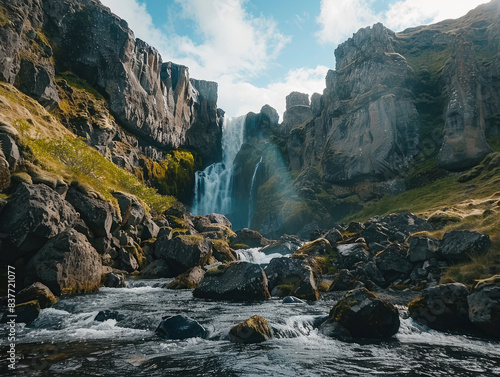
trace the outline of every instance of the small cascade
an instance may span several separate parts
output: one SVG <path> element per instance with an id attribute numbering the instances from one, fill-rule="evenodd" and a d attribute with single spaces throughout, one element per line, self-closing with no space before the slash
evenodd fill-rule
<path id="1" fill-rule="evenodd" d="M 195 215 L 206 215 L 213 212 L 224 214 L 230 213 L 232 209 L 232 202 L 231 204 L 232 192 L 233 164 L 236 156 L 239 151 L 244 139 L 244 127 L 246 116 L 228 119 L 224 117 L 222 133 L 222 162 L 212 164 L 203 171 L 196 172 L 195 177 L 195 193 L 191 212 Z"/>
<path id="2" fill-rule="evenodd" d="M 256 184 L 255 184 L 258 171 L 263 162 L 263 158 L 262 156 L 257 164 L 256 164 L 252 178 L 251 183 L 249 194 L 249 201 L 248 218 L 247 227 L 250 228 L 255 210 L 255 205 L 256 193 L 257 189 Z"/>
<path id="3" fill-rule="evenodd" d="M 262 248 L 250 248 L 243 250 L 237 250 L 237 253 L 240 259 L 240 260 L 252 263 L 262 265 L 268 265 L 273 258 L 290 257 L 290 254 L 284 255 L 278 253 L 266 254 L 262 252 Z"/>

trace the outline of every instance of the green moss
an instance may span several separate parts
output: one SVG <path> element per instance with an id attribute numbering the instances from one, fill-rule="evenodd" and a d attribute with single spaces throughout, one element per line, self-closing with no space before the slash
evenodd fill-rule
<path id="1" fill-rule="evenodd" d="M 280 295 L 285 296 L 286 296 L 290 295 L 294 286 L 294 284 L 282 284 L 277 287 L 279 287 Z"/>
<path id="2" fill-rule="evenodd" d="M 346 299 L 343 299 L 334 307 L 333 312 L 334 317 L 337 322 L 342 322 L 346 313 L 347 312 L 351 310 L 353 306 L 357 305 L 357 301 L 350 301 Z"/>
<path id="3" fill-rule="evenodd" d="M 231 264 L 224 264 L 208 269 L 205 273 L 205 277 L 215 277 L 223 275 L 229 266 Z"/>
<path id="4" fill-rule="evenodd" d="M 56 76 L 56 81 L 65 80 L 68 84 L 74 88 L 85 91 L 91 94 L 95 97 L 101 99 L 105 98 L 91 85 L 85 80 L 79 77 L 71 71 L 66 71 L 57 75 Z"/>
<path id="5" fill-rule="evenodd" d="M 11 22 L 8 17 L 8 12 L 6 8 L 0 5 L 0 27 L 4 27 L 10 25 L 11 23 Z"/>
<path id="6" fill-rule="evenodd" d="M 250 247 L 248 245 L 244 244 L 231 244 L 231 248 L 233 248 L 235 250 L 245 249 L 249 249 Z"/>

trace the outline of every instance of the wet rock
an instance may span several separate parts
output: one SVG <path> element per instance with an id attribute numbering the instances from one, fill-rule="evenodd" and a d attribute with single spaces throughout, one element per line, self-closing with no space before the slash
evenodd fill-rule
<path id="1" fill-rule="evenodd" d="M 233 327 L 229 333 L 229 337 L 232 342 L 237 343 L 251 344 L 254 343 L 260 343 L 270 339 L 273 337 L 273 331 L 266 320 L 264 318 L 255 315 Z"/>
<path id="2" fill-rule="evenodd" d="M 94 319 L 94 321 L 103 322 L 111 319 L 113 320 L 120 321 L 124 319 L 125 319 L 125 315 L 116 311 L 106 310 L 102 311 L 99 311 L 99 312 Z"/>
<path id="3" fill-rule="evenodd" d="M 413 263 L 426 261 L 432 258 L 436 258 L 439 247 L 439 242 L 437 239 L 421 236 L 413 236 L 408 239 L 409 246 L 408 257 L 409 261 Z"/>
<path id="4" fill-rule="evenodd" d="M 31 324 L 34 320 L 38 318 L 40 311 L 40 306 L 38 300 L 34 300 L 26 302 L 19 304 L 17 304 L 14 309 L 15 311 L 16 317 L 15 319 L 16 323 L 26 323 L 27 325 Z M 7 316 L 8 312 L 6 312 L 2 318 L 2 322 L 6 322 L 10 319 Z"/>
<path id="5" fill-rule="evenodd" d="M 140 231 L 139 236 L 142 240 L 146 240 L 150 239 L 155 238 L 158 236 L 160 229 L 156 223 L 151 219 L 147 217 L 142 223 L 140 227 Z"/>
<path id="6" fill-rule="evenodd" d="M 168 285 L 167 286 L 168 289 L 192 289 L 196 288 L 203 278 L 206 272 L 200 267 L 197 266 L 192 268 L 184 273 L 177 276 L 175 280 Z"/>
<path id="7" fill-rule="evenodd" d="M 369 262 L 358 265 L 355 271 L 353 271 L 353 275 L 371 289 L 374 283 L 377 286 L 381 287 L 385 286 L 385 280 L 382 274 L 375 263 L 376 262 L 370 261 Z"/>
<path id="8" fill-rule="evenodd" d="M 245 245 L 250 248 L 261 247 L 269 245 L 272 242 L 265 238 L 257 231 L 246 228 L 236 231 L 236 237 L 232 241 L 233 245 L 239 244 L 240 245 Z"/>
<path id="9" fill-rule="evenodd" d="M 341 269 L 345 269 L 352 270 L 356 264 L 360 262 L 364 263 L 369 261 L 369 254 L 366 249 L 365 245 L 361 243 L 354 243 L 356 244 L 337 245 L 338 257 L 338 264 Z"/>
<path id="10" fill-rule="evenodd" d="M 191 338 L 204 338 L 208 335 L 208 331 L 196 321 L 182 315 L 174 315 L 176 316 L 164 317 L 160 324 L 156 330 L 156 334 L 166 339 L 181 340 Z"/>
<path id="11" fill-rule="evenodd" d="M 283 257 L 281 258 L 273 258 L 265 269 L 270 291 L 273 291 L 276 286 L 283 285 L 294 285 L 304 277 L 310 273 L 311 269 L 305 261 Z"/>
<path id="12" fill-rule="evenodd" d="M 302 240 L 295 236 L 285 235 L 281 236 L 279 240 L 273 242 L 267 246 L 266 246 L 261 250 L 267 254 L 272 254 L 277 253 L 285 255 L 286 254 L 292 254 L 298 249 L 302 246 Z"/>
<path id="13" fill-rule="evenodd" d="M 158 240 L 155 249 L 155 253 L 156 257 L 164 260 L 167 262 L 175 276 L 187 271 L 191 268 L 197 266 L 201 266 L 207 263 L 212 254 L 212 246 L 210 240 L 200 235 L 180 235 L 170 240 L 166 238 L 162 238 Z"/>
<path id="14" fill-rule="evenodd" d="M 120 222 L 119 216 L 116 209 L 112 205 L 112 204 L 102 199 L 96 192 L 87 191 L 81 187 L 73 184 L 69 189 L 65 199 L 73 205 L 73 206 L 90 229 L 94 233 L 96 237 L 110 237 L 110 233 L 116 229 Z"/>
<path id="15" fill-rule="evenodd" d="M 317 288 L 313 273 L 309 266 L 308 272 L 303 275 L 302 279 L 296 282 L 291 291 L 291 295 L 295 296 L 301 299 L 310 301 L 314 301 L 318 300 L 320 296 Z"/>
<path id="16" fill-rule="evenodd" d="M 470 259 L 470 257 L 482 255 L 487 253 L 491 246 L 491 242 L 489 236 L 475 231 L 458 230 L 446 232 L 440 244 L 439 253 L 446 259 L 452 261 L 465 261 Z"/>
<path id="17" fill-rule="evenodd" d="M 355 338 L 387 338 L 393 336 L 398 332 L 400 324 L 398 310 L 391 302 L 379 298 L 371 292 L 364 288 L 362 288 L 351 291 L 341 298 L 337 304 L 333 307 L 330 313 L 330 319 L 338 322 Z"/>
<path id="18" fill-rule="evenodd" d="M 393 233 L 389 233 L 389 241 L 395 241 L 402 242 L 410 235 L 417 232 L 426 231 L 432 231 L 432 226 L 424 219 L 420 218 L 413 214 L 408 212 L 403 212 L 401 213 L 393 214 L 386 216 L 381 219 L 381 223 L 385 225 L 388 230 Z"/>
<path id="19" fill-rule="evenodd" d="M 389 230 L 380 224 L 371 224 L 361 232 L 361 235 L 365 240 L 367 244 L 376 243 L 381 243 L 389 240 L 388 236 Z"/>
<path id="20" fill-rule="evenodd" d="M 141 223 L 144 218 L 145 214 L 145 210 L 138 198 L 132 195 L 122 192 L 114 192 L 112 195 L 117 199 L 122 219 L 122 225 L 135 226 Z"/>
<path id="21" fill-rule="evenodd" d="M 77 217 L 77 215 L 73 207 L 63 200 L 61 196 L 44 184 L 30 185 L 22 183 L 17 187 L 15 192 L 10 196 L 9 201 L 2 212 L 0 219 L 0 233 L 4 233 L 9 234 L 10 241 L 24 253 L 37 250 L 41 247 L 51 238 L 55 236 L 71 225 Z"/>
<path id="22" fill-rule="evenodd" d="M 474 325 L 484 331 L 486 335 L 500 337 L 500 275 L 497 275 L 485 280 L 479 281 L 467 299 L 469 307 L 469 318 Z"/>
<path id="23" fill-rule="evenodd" d="M 39 302 L 40 309 L 48 308 L 54 305 L 57 301 L 57 299 L 47 286 L 39 282 L 36 282 L 25 288 L 17 293 L 16 300 L 17 303 L 21 303 L 36 300 Z"/>
<path id="24" fill-rule="evenodd" d="M 127 286 L 124 275 L 121 273 L 110 272 L 106 274 L 105 275 L 104 287 L 116 288 L 120 288 L 125 287 Z"/>
<path id="25" fill-rule="evenodd" d="M 165 278 L 170 278 L 176 276 L 175 272 L 172 269 L 166 261 L 162 260 L 155 260 L 147 265 L 144 269 L 141 270 L 141 276 L 146 279 Z"/>
<path id="26" fill-rule="evenodd" d="M 101 273 L 102 267 L 101 260 L 97 252 L 83 235 L 72 229 L 68 229 L 50 240 L 47 243 L 30 261 L 27 266 L 26 284 L 39 281 L 45 285 L 56 295 L 64 295 L 80 293 L 94 292 L 99 289 L 101 282 Z"/>
<path id="27" fill-rule="evenodd" d="M 333 319 L 327 319 L 318 327 L 318 331 L 321 335 L 337 339 L 344 341 L 351 340 L 352 336 L 348 330 L 338 322 Z"/>
<path id="28" fill-rule="evenodd" d="M 288 296 L 284 298 L 283 297 L 282 303 L 285 304 L 305 304 L 305 301 L 302 300 L 296 297 L 292 296 Z"/>
<path id="29" fill-rule="evenodd" d="M 386 282 L 391 282 L 405 277 L 410 274 L 413 268 L 412 264 L 406 258 L 407 251 L 398 243 L 394 243 L 390 245 L 383 251 L 377 254 L 375 260 L 377 267 L 382 274 Z"/>
<path id="30" fill-rule="evenodd" d="M 305 259 L 311 257 L 321 256 L 325 256 L 333 253 L 333 249 L 329 242 L 325 238 L 321 238 L 314 241 L 308 243 L 298 249 L 292 256 L 292 258 L 297 259 Z"/>
<path id="31" fill-rule="evenodd" d="M 220 240 L 212 240 L 212 253 L 214 258 L 221 262 L 230 262 L 238 260 L 239 258 L 235 251 L 230 247 L 226 241 Z"/>
<path id="32" fill-rule="evenodd" d="M 220 300 L 240 301 L 241 302 L 267 299 L 271 297 L 268 290 L 268 283 L 266 275 L 259 265 L 246 262 L 235 262 L 228 265 L 224 265 L 208 270 L 205 274 L 204 278 L 193 292 L 193 296 L 197 298 Z"/>
<path id="33" fill-rule="evenodd" d="M 465 325 L 469 324 L 469 309 L 467 299 L 469 292 L 465 285 L 457 283 L 450 283 L 428 288 L 423 291 L 423 296 L 409 303 L 409 308 L 410 316 L 415 320 L 434 329 L 441 330 L 460 329 Z"/>

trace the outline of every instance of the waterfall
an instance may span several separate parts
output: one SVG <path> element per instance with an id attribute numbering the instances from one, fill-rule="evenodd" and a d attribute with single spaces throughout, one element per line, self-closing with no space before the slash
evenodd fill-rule
<path id="1" fill-rule="evenodd" d="M 231 197 L 232 199 L 232 190 L 233 166 L 234 160 L 243 142 L 244 134 L 244 127 L 246 116 L 242 116 L 235 118 L 230 118 L 224 117 L 222 131 L 222 162 L 212 164 L 203 171 L 196 172 L 195 177 L 195 193 L 191 212 L 195 215 L 206 215 L 210 213 L 216 213 L 227 214 L 231 212 L 232 208 Z"/>
<path id="2" fill-rule="evenodd" d="M 247 226 L 249 229 L 251 226 L 251 224 L 255 210 L 254 205 L 255 207 L 256 188 L 255 184 L 257 173 L 263 161 L 263 157 L 262 156 L 257 164 L 256 164 L 252 178 L 251 183 L 249 195 L 248 221 Z"/>

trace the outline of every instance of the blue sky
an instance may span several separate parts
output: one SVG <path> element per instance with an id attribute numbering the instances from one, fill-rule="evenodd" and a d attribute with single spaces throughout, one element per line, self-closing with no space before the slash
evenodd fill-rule
<path id="1" fill-rule="evenodd" d="M 285 96 L 293 90 L 310 94 L 324 91 L 326 71 L 335 68 L 334 49 L 359 29 L 380 22 L 395 31 L 400 31 L 406 28 L 461 16 L 486 0 L 245 0 L 101 0 L 103 4 L 128 22 L 136 37 L 143 39 L 158 49 L 164 60 L 189 66 L 191 77 L 215 81 L 219 84 L 219 106 L 230 116 L 242 115 L 250 111 L 258 112 L 263 105 L 269 104 L 277 109 L 281 116 L 285 106 Z"/>

